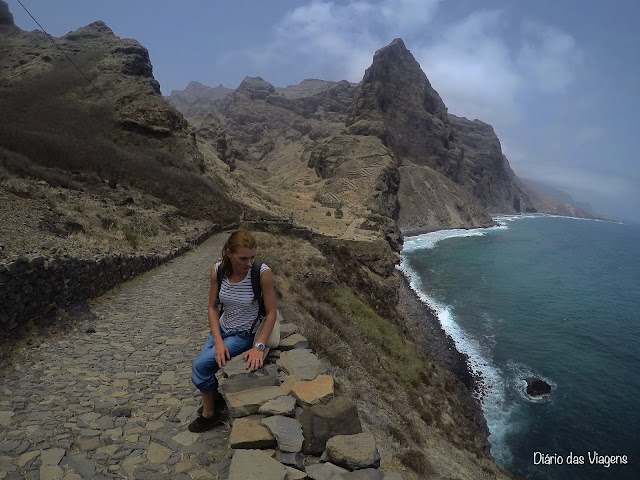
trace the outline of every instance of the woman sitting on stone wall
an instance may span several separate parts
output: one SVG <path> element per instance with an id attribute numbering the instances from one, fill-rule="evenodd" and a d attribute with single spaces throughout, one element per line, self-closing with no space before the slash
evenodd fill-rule
<path id="1" fill-rule="evenodd" d="M 260 282 L 266 315 L 259 336 L 254 340 L 254 336 L 258 327 L 259 307 L 259 299 L 255 298 L 252 283 L 252 267 L 257 249 L 257 243 L 252 234 L 244 230 L 238 230 L 231 235 L 223 247 L 222 260 L 212 267 L 208 307 L 208 319 L 210 331 L 202 351 L 192 364 L 192 381 L 201 392 L 203 405 L 198 411 L 199 415 L 187 428 L 193 432 L 203 432 L 221 423 L 221 397 L 217 390 L 218 383 L 215 374 L 219 368 L 225 365 L 227 360 L 244 352 L 245 367 L 252 370 L 260 368 L 263 363 L 263 352 L 276 320 L 277 311 L 272 273 L 268 266 L 263 263 L 260 269 Z M 222 304 L 222 315 L 218 308 Z"/>

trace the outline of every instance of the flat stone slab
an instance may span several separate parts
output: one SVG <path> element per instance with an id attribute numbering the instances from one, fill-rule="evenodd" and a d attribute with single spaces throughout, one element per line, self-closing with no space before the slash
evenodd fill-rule
<path id="1" fill-rule="evenodd" d="M 366 433 L 361 433 L 352 435 L 338 435 L 331 438 L 326 442 L 326 450 L 333 463 L 349 470 L 356 470 L 370 468 L 378 468 L 380 464 L 380 456 L 373 435 Z"/>
<path id="2" fill-rule="evenodd" d="M 42 480 L 62 480 L 64 473 L 61 467 L 57 466 L 49 465 L 41 465 L 39 471 L 39 478 Z"/>
<path id="3" fill-rule="evenodd" d="M 279 386 L 280 382 L 277 377 L 269 375 L 258 375 L 252 372 L 241 375 L 237 375 L 224 379 L 220 384 L 219 391 L 223 394 L 235 393 L 240 391 L 270 386 Z"/>
<path id="4" fill-rule="evenodd" d="M 228 480 L 285 480 L 287 472 L 284 466 L 275 460 L 266 452 L 259 450 L 235 450 L 232 458 Z"/>
<path id="5" fill-rule="evenodd" d="M 280 388 L 283 392 L 283 395 L 288 395 L 290 394 L 294 384 L 299 381 L 294 375 L 288 375 L 284 381 L 280 386 Z"/>
<path id="6" fill-rule="evenodd" d="M 282 351 L 286 351 L 294 349 L 308 349 L 309 345 L 307 338 L 297 333 L 295 333 L 281 340 L 278 348 Z"/>
<path id="7" fill-rule="evenodd" d="M 40 458 L 43 465 L 58 465 L 65 454 L 65 450 L 61 448 L 53 448 L 46 450 L 42 451 Z"/>
<path id="8" fill-rule="evenodd" d="M 284 465 L 287 473 L 286 480 L 304 480 L 309 479 L 308 475 L 306 473 L 299 470 L 295 468 Z"/>
<path id="9" fill-rule="evenodd" d="M 167 461 L 171 456 L 174 453 L 168 448 L 156 443 L 151 443 L 147 452 L 147 457 L 150 462 L 155 463 L 163 463 Z"/>
<path id="10" fill-rule="evenodd" d="M 302 445 L 304 440 L 301 424 L 296 419 L 278 415 L 265 418 L 261 423 L 268 428 L 270 432 L 274 435 L 277 441 L 279 450 L 286 452 L 298 452 L 302 449 Z"/>
<path id="11" fill-rule="evenodd" d="M 319 375 L 326 373 L 327 369 L 313 353 L 307 349 L 296 349 L 288 351 L 282 352 L 281 356 L 276 363 L 286 371 L 289 375 L 293 375 L 300 380 L 313 380 Z"/>
<path id="12" fill-rule="evenodd" d="M 230 444 L 232 449 L 258 449 L 275 448 L 277 445 L 277 440 L 265 426 L 261 425 L 260 421 L 265 418 L 261 415 L 241 418 L 236 419 L 233 423 L 230 438 Z"/>
<path id="13" fill-rule="evenodd" d="M 0 425 L 5 426 L 9 426 L 11 422 L 11 418 L 15 415 L 15 412 L 11 411 L 0 411 Z"/>
<path id="14" fill-rule="evenodd" d="M 260 407 L 259 413 L 265 415 L 277 415 L 292 416 L 295 410 L 296 404 L 296 399 L 289 395 L 284 395 L 274 399 L 267 402 Z"/>
<path id="15" fill-rule="evenodd" d="M 331 480 L 386 480 L 387 478 L 384 473 L 376 469 L 369 468 L 341 474 L 341 475 L 336 476 Z"/>
<path id="16" fill-rule="evenodd" d="M 276 398 L 282 396 L 282 391 L 279 387 L 271 386 L 247 390 L 239 392 L 231 393 L 225 397 L 230 415 L 235 418 L 242 417 L 258 413 L 260 407 L 268 401 Z"/>
<path id="17" fill-rule="evenodd" d="M 230 377 L 235 375 L 239 375 L 251 373 L 251 371 L 246 369 L 246 362 L 243 358 L 243 354 L 233 357 L 227 361 L 225 366 L 219 369 L 218 373 L 223 375 L 225 377 Z"/>
<path id="18" fill-rule="evenodd" d="M 305 469 L 306 474 L 313 480 L 332 480 L 335 476 L 340 475 L 343 473 L 347 473 L 349 471 L 331 463 L 320 463 L 307 466 Z"/>
<path id="19" fill-rule="evenodd" d="M 331 376 L 323 375 L 319 375 L 316 379 L 309 381 L 300 381 L 294 384 L 291 394 L 300 402 L 301 406 L 308 406 L 317 404 L 333 396 L 334 394 L 334 381 Z"/>

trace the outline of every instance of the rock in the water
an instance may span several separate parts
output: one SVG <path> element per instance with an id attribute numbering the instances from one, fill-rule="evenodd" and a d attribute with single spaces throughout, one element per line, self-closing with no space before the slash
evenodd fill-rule
<path id="1" fill-rule="evenodd" d="M 551 392 L 551 386 L 546 382 L 540 379 L 533 377 L 528 377 L 524 379 L 527 383 L 526 391 L 528 395 L 535 397 L 548 394 Z"/>

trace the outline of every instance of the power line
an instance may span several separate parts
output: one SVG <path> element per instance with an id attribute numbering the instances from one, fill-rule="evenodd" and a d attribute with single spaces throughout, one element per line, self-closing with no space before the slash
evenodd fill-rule
<path id="1" fill-rule="evenodd" d="M 61 47 L 57 44 L 53 38 L 41 25 L 23 4 L 20 0 L 16 0 L 44 33 L 45 33 L 52 42 L 87 81 L 102 97 L 115 111 L 115 105 L 110 102 L 102 92 L 85 74 L 71 59 Z"/>

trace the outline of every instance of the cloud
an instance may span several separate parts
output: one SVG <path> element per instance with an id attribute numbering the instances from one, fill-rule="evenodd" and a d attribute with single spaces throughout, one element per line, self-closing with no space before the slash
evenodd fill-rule
<path id="1" fill-rule="evenodd" d="M 445 25 L 437 16 L 442 6 L 441 0 L 352 0 L 344 3 L 328 1 L 313 1 L 287 12 L 274 29 L 272 42 L 253 50 L 238 53 L 242 56 L 249 57 L 256 67 L 269 79 L 269 70 L 292 68 L 300 75 L 335 80 L 360 81 L 365 70 L 370 66 L 374 52 L 397 37 L 402 37 L 453 114 L 486 120 L 499 130 L 523 118 L 522 98 L 532 94 L 554 94 L 566 90 L 576 76 L 583 55 L 572 36 L 556 28 L 530 20 L 519 21 L 502 10 L 478 10 Z M 237 57 L 237 51 L 226 58 Z"/>
<path id="2" fill-rule="evenodd" d="M 537 96 L 564 92 L 576 77 L 583 55 L 573 37 L 555 28 L 530 21 L 514 24 L 503 10 L 473 12 L 461 20 L 446 27 L 443 34 L 438 42 L 425 45 L 418 50 L 418 57 L 434 86 L 441 95 L 452 113 L 482 119 L 491 123 L 499 130 L 504 130 L 506 126 L 523 119 L 523 99 Z"/>
<path id="3" fill-rule="evenodd" d="M 623 177 L 611 172 L 597 171 L 555 164 L 538 163 L 534 166 L 529 167 L 528 171 L 524 172 L 523 176 L 555 185 L 571 194 L 578 193 L 585 197 L 596 196 L 612 199 L 623 198 L 628 195 L 637 196 L 639 191 L 638 184 L 633 178 Z"/>
<path id="4" fill-rule="evenodd" d="M 523 25 L 523 31 L 527 37 L 526 42 L 520 50 L 517 61 L 518 65 L 529 79 L 533 80 L 542 91 L 551 92 L 564 92 L 571 83 L 575 72 L 583 60 L 583 54 L 577 46 L 575 39 L 571 36 L 553 27 L 544 25 L 533 21 L 526 21 Z"/>
<path id="5" fill-rule="evenodd" d="M 459 22 L 447 27 L 438 42 L 425 45 L 417 49 L 417 57 L 435 89 L 441 94 L 451 113 L 482 119 L 491 123 L 511 122 L 520 116 L 515 98 L 522 86 L 522 77 L 514 66 L 510 49 L 505 39 L 500 35 L 504 21 L 503 11 L 484 11 L 471 14 Z"/>
<path id="6" fill-rule="evenodd" d="M 259 48 L 226 54 L 224 62 L 228 63 L 239 57 L 248 57 L 258 69 L 292 67 L 301 75 L 333 80 L 360 81 L 366 69 L 370 66 L 374 52 L 398 36 L 412 34 L 428 25 L 432 20 L 440 0 L 383 0 L 379 1 L 350 1 L 343 3 L 324 1 L 315 1 L 288 11 L 274 29 L 272 42 Z"/>

